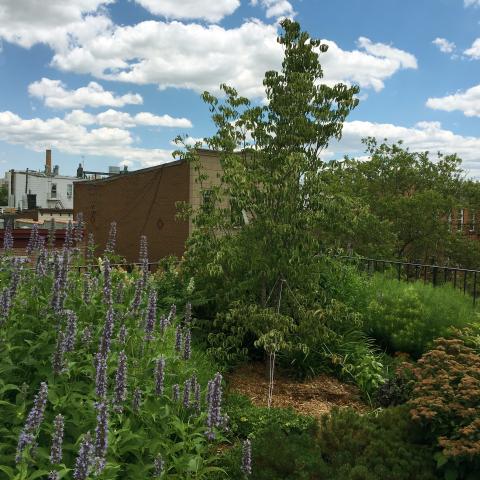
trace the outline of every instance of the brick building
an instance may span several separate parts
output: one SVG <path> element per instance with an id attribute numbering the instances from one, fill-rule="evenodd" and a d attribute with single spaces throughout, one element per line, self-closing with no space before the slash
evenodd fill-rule
<path id="1" fill-rule="evenodd" d="M 185 161 L 179 160 L 152 167 L 134 171 L 122 175 L 76 183 L 74 193 L 74 216 L 83 211 L 87 231 L 93 233 L 100 252 L 105 248 L 111 221 L 117 222 L 117 241 L 116 252 L 131 262 L 138 260 L 140 235 L 146 235 L 148 239 L 150 260 L 154 261 L 169 255 L 182 256 L 186 241 L 192 230 L 191 223 L 176 218 L 177 211 L 176 202 L 181 201 L 189 202 L 194 208 L 199 206 L 202 201 L 199 185 L 195 181 L 196 176 L 192 166 Z M 207 150 L 199 150 L 198 153 L 204 169 L 208 175 L 207 186 L 219 182 L 218 177 L 222 171 L 218 153 Z"/>

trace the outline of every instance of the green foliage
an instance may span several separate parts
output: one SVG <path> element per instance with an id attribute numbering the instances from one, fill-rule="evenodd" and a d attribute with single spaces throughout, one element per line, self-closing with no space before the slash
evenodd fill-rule
<path id="1" fill-rule="evenodd" d="M 451 327 L 461 328 L 472 322 L 478 322 L 478 315 L 472 307 L 471 300 L 460 292 L 453 289 L 448 285 L 436 287 L 418 281 L 413 283 L 402 282 L 388 278 L 383 275 L 374 275 L 371 280 L 365 293 L 365 304 L 363 310 L 364 331 L 392 352 L 399 351 L 408 353 L 418 357 L 428 350 L 435 338 L 447 335 Z"/>
<path id="2" fill-rule="evenodd" d="M 23 269 L 15 301 L 8 317 L 0 320 L 0 459 L 0 478 L 20 480 L 42 478 L 51 470 L 58 470 L 62 478 L 71 478 L 81 439 L 87 431 L 94 433 L 97 423 L 94 356 L 103 333 L 108 306 L 104 299 L 104 273 L 95 269 L 87 272 L 89 280 L 75 268 L 71 268 L 67 281 L 68 286 L 65 308 L 76 313 L 78 318 L 74 350 L 66 353 L 63 373 L 55 374 L 52 368 L 52 358 L 57 347 L 57 337 L 60 331 L 66 332 L 66 314 L 54 313 L 50 305 L 54 285 L 52 271 L 44 277 Z M 157 323 L 152 342 L 145 342 L 145 330 L 147 294 L 157 287 L 168 291 L 170 283 L 169 274 L 150 278 L 142 296 L 138 312 L 131 311 L 138 271 L 130 274 L 120 270 L 111 270 L 113 298 L 114 327 L 107 367 L 109 426 L 107 464 L 99 479 L 145 478 L 152 475 L 154 458 L 161 453 L 167 474 L 162 477 L 175 479 L 208 478 L 219 471 L 216 448 L 223 435 L 219 430 L 213 443 L 206 439 L 206 412 L 196 414 L 193 408 L 184 408 L 181 402 L 172 401 L 172 385 L 179 384 L 183 393 L 183 383 L 194 374 L 202 386 L 203 398 L 207 381 L 215 374 L 213 362 L 195 348 L 189 361 L 174 349 L 176 318 L 161 336 L 158 323 L 160 311 L 155 312 Z M 41 382 L 47 382 L 49 390 L 45 416 L 37 435 L 38 448 L 33 456 L 27 450 L 20 465 L 15 465 L 15 454 L 18 438 Z M 126 353 L 128 364 L 128 394 L 121 413 L 111 405 L 119 355 L 122 350 Z M 65 417 L 65 434 L 62 465 L 50 466 L 49 456 L 54 417 L 60 413 Z M 155 393 L 155 363 L 161 354 L 167 363 L 163 396 Z M 9 260 L 3 260 L 0 289 L 10 284 Z M 142 395 L 140 409 L 133 406 L 134 388 L 140 388 Z M 126 343 L 122 344 L 119 335 L 122 324 L 127 328 Z M 88 303 L 83 300 L 85 284 L 90 284 Z M 91 341 L 82 339 L 86 328 L 90 329 Z"/>
<path id="3" fill-rule="evenodd" d="M 439 263 L 450 262 L 476 268 L 480 260 L 480 249 L 477 241 L 468 238 L 450 226 L 447 220 L 451 214 L 460 208 L 466 208 L 476 212 L 480 206 L 480 190 L 477 183 L 465 179 L 465 172 L 460 168 L 461 160 L 455 155 L 439 156 L 433 161 L 427 152 L 411 152 L 401 144 L 377 143 L 373 137 L 365 140 L 369 161 L 349 159 L 339 162 L 332 162 L 326 166 L 322 179 L 332 193 L 350 198 L 357 209 L 365 208 L 383 228 L 372 230 L 376 237 L 359 235 L 354 231 L 338 231 L 337 244 L 363 255 L 402 257 L 430 262 L 433 257 Z M 337 232 L 338 228 L 335 224 L 332 229 Z M 368 225 L 368 221 L 361 224 Z"/>
<path id="4" fill-rule="evenodd" d="M 331 415 L 322 418 L 319 439 L 319 447 L 323 459 L 329 468 L 329 476 L 324 477 L 333 480 L 432 480 L 436 478 L 432 450 L 427 446 L 421 444 L 419 434 L 409 420 L 408 409 L 402 406 L 366 415 L 361 415 L 350 409 L 334 410 Z"/>
<path id="5" fill-rule="evenodd" d="M 410 403 L 412 419 L 424 427 L 425 436 L 440 449 L 436 456 L 439 467 L 443 467 L 447 478 L 473 479 L 480 469 L 480 353 L 465 345 L 464 340 L 455 338 L 448 340 L 441 338 L 436 341 L 433 349 L 422 356 L 413 370 L 415 382 Z"/>
<path id="6" fill-rule="evenodd" d="M 316 418 L 298 414 L 292 409 L 255 407 L 247 397 L 237 394 L 229 394 L 226 399 L 225 408 L 230 420 L 229 425 L 229 434 L 234 437 L 247 438 L 247 437 L 254 438 L 261 435 L 272 426 L 277 427 L 287 434 L 295 433 L 298 434 L 306 433 L 310 435 L 314 435 L 318 429 L 318 424 Z"/>
<path id="7" fill-rule="evenodd" d="M 326 468 L 317 446 L 315 437 L 306 432 L 292 432 L 288 433 L 277 424 L 269 425 L 252 440 L 252 474 L 250 478 L 254 480 L 275 480 L 279 479 L 292 480 L 327 480 Z M 226 454 L 223 460 L 230 478 L 241 479 L 242 475 L 240 468 L 241 450 L 238 446 Z"/>

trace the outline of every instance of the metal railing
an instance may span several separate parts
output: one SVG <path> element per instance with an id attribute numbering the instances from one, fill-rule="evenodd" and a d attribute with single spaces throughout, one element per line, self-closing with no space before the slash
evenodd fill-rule
<path id="1" fill-rule="evenodd" d="M 395 275 L 398 280 L 413 281 L 421 281 L 437 286 L 447 284 L 451 284 L 453 288 L 463 290 L 464 295 L 471 294 L 474 307 L 476 304 L 476 300 L 479 293 L 478 288 L 478 282 L 480 279 L 480 270 L 469 269 L 431 264 L 426 264 L 393 260 L 376 259 L 364 257 L 348 256 L 335 256 L 339 259 L 355 265 L 361 270 L 371 274 L 378 272 L 385 273 L 389 272 Z"/>

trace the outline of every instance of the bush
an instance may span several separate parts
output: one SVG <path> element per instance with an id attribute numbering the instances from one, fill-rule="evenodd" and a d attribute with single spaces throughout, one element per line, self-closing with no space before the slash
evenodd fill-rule
<path id="1" fill-rule="evenodd" d="M 478 478 L 473 475 L 480 471 L 480 353 L 467 346 L 462 339 L 453 339 L 447 340 L 442 338 L 437 340 L 433 349 L 421 357 L 413 371 L 416 380 L 410 402 L 412 419 L 425 428 L 425 433 L 428 439 L 439 447 L 440 453 L 436 456 L 439 466 L 444 466 L 445 472 L 451 472 L 452 478 Z"/>
<path id="2" fill-rule="evenodd" d="M 277 480 L 281 479 L 290 480 L 328 480 L 327 470 L 319 452 L 315 437 L 306 432 L 301 433 L 295 432 L 286 433 L 279 424 L 272 424 L 261 431 L 252 441 L 252 471 L 251 480 Z M 241 449 L 239 445 L 227 453 L 223 460 L 223 464 L 230 478 L 237 479 L 244 478 L 239 467 L 241 463 Z"/>
<path id="3" fill-rule="evenodd" d="M 389 279 L 382 275 L 374 275 L 365 293 L 366 303 L 363 310 L 363 323 L 366 334 L 372 336 L 383 346 L 392 352 L 398 351 L 405 352 L 418 357 L 430 348 L 435 338 L 447 335 L 451 327 L 463 328 L 473 321 L 478 321 L 478 315 L 472 308 L 471 299 L 448 286 L 435 287 L 418 282 L 410 283 Z"/>
<path id="4" fill-rule="evenodd" d="M 328 467 L 329 476 L 325 477 L 332 480 L 432 480 L 436 478 L 432 450 L 427 446 L 420 443 L 420 437 L 409 419 L 407 407 L 401 406 L 387 409 L 377 414 L 361 415 L 350 409 L 334 410 L 329 416 L 323 417 L 320 428 L 319 447 L 323 460 Z"/>

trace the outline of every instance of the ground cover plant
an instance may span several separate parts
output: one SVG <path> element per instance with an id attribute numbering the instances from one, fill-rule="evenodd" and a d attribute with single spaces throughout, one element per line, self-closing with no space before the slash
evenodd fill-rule
<path id="1" fill-rule="evenodd" d="M 140 253 L 141 268 L 131 274 L 110 267 L 110 258 L 114 251 L 115 236 L 113 232 L 107 250 L 97 266 L 90 257 L 88 269 L 74 268 L 79 259 L 75 243 L 80 244 L 81 225 L 74 230 L 69 228 L 64 248 L 48 252 L 33 228 L 29 250 L 36 258 L 36 264 L 24 264 L 8 253 L 10 246 L 8 236 L 0 272 L 1 294 L 0 343 L 0 478 L 21 480 L 71 478 L 78 480 L 95 477 L 107 479 L 122 478 L 211 478 L 212 472 L 221 472 L 217 459 L 216 445 L 222 441 L 227 419 L 221 409 L 222 377 L 205 355 L 192 347 L 191 328 L 191 311 L 189 305 L 177 312 L 173 304 L 166 310 L 158 308 L 158 291 L 166 288 L 165 279 L 147 272 L 147 239 L 142 239 Z"/>

